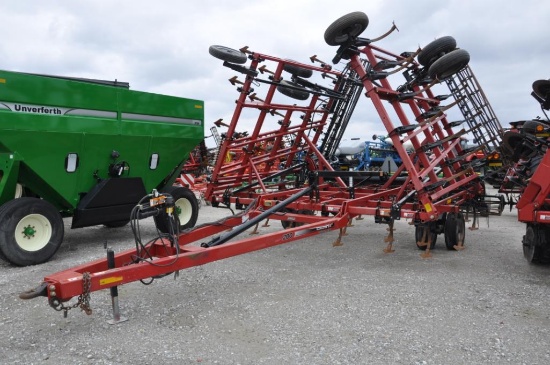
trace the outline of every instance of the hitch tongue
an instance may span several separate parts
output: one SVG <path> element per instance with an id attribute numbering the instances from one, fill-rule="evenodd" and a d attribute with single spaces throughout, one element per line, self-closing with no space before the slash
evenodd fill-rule
<path id="1" fill-rule="evenodd" d="M 41 296 L 47 297 L 47 288 L 48 284 L 46 282 L 42 282 L 40 285 L 33 289 L 23 292 L 19 294 L 19 298 L 24 300 L 31 299 Z"/>

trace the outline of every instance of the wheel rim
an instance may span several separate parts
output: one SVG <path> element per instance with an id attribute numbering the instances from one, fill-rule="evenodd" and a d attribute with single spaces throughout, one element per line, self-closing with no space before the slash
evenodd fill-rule
<path id="1" fill-rule="evenodd" d="M 22 197 L 23 193 L 23 186 L 21 184 L 17 183 L 16 185 L 15 196 L 16 199 Z"/>
<path id="2" fill-rule="evenodd" d="M 17 225 L 15 231 L 15 239 L 17 243 L 23 250 L 30 251 L 38 251 L 46 246 L 52 237 L 52 228 L 48 219 L 42 215 L 38 214 L 29 214 L 21 219 Z"/>
<path id="3" fill-rule="evenodd" d="M 188 199 L 182 198 L 181 198 L 176 201 L 175 206 L 175 212 L 179 219 L 180 223 L 180 225 L 184 225 L 188 223 L 192 218 L 192 213 L 193 211 L 191 203 Z"/>

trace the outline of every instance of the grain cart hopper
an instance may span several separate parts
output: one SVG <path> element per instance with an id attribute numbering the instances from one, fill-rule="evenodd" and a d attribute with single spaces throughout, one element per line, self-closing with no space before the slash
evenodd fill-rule
<path id="1" fill-rule="evenodd" d="M 197 206 L 193 194 L 186 189 L 172 187 L 189 153 L 203 138 L 203 101 L 194 100 L 130 90 L 128 83 L 0 71 L 0 256 L 13 264 L 22 266 L 43 263 L 51 258 L 62 243 L 64 232 L 63 217 L 72 217 L 71 229 L 102 224 L 112 228 L 129 223 L 131 210 L 141 198 L 154 189 L 171 194 L 185 213 L 179 216 L 183 227 L 193 226 L 197 216 Z M 161 229 L 168 229 L 157 216 Z"/>

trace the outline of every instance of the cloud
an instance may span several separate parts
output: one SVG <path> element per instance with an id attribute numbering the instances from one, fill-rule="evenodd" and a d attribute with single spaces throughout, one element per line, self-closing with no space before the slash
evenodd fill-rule
<path id="1" fill-rule="evenodd" d="M 338 3 L 313 1 L 276 1 L 259 0 L 253 2 L 204 0 L 199 2 L 124 0 L 67 1 L 55 0 L 33 6 L 26 2 L 3 2 L 0 7 L 3 18 L 0 29 L 4 36 L 0 49 L 3 69 L 10 70 L 127 81 L 133 89 L 205 100 L 206 134 L 212 122 L 220 118 L 231 120 L 237 95 L 235 88 L 227 80 L 235 74 L 208 54 L 208 46 L 215 44 L 236 48 L 248 45 L 253 51 L 307 63 L 314 53 L 327 62 L 332 59 L 336 48 L 325 45 L 323 33 L 336 18 L 353 11 L 364 11 L 369 17 L 369 26 L 363 36 L 373 38 L 385 32 L 395 22 L 399 30 L 380 42 L 380 47 L 399 53 L 414 50 L 441 36 L 451 35 L 457 39 L 458 46 L 467 50 L 471 56 L 471 66 L 503 127 L 513 120 L 532 118 L 540 114 L 540 109 L 530 94 L 533 80 L 550 78 L 547 62 L 549 55 L 546 39 L 547 21 L 550 14 L 550 3 L 533 0 L 526 0 L 515 6 L 504 5 L 501 1 L 443 1 L 420 0 L 409 2 L 394 0 L 365 1 L 353 0 Z M 382 134 L 385 130 L 369 100 L 363 98 L 359 104 L 346 134 L 369 139 L 373 133 Z M 246 125 L 254 126 L 253 117 Z"/>

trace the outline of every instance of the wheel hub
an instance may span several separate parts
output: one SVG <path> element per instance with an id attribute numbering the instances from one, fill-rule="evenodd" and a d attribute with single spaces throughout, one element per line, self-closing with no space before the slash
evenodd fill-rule
<path id="1" fill-rule="evenodd" d="M 24 238 L 30 239 L 35 236 L 36 233 L 35 226 L 31 226 L 29 225 L 25 227 L 24 226 L 23 233 L 22 231 Z"/>

